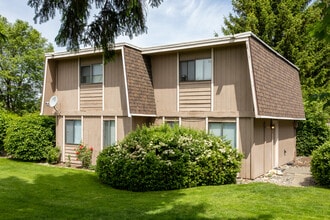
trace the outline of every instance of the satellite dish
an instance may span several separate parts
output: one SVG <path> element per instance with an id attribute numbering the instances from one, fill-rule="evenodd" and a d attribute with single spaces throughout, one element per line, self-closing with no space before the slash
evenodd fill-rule
<path id="1" fill-rule="evenodd" d="M 51 107 L 55 107 L 58 101 L 58 100 L 57 96 L 53 96 L 50 98 L 49 105 Z"/>

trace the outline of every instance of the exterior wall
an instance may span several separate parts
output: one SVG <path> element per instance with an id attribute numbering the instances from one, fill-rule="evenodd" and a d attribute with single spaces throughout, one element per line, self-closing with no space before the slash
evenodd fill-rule
<path id="1" fill-rule="evenodd" d="M 228 116 L 235 117 L 241 116 L 242 117 L 254 117 L 251 85 L 249 77 L 247 55 L 245 45 L 232 45 L 234 46 L 215 48 L 214 51 L 214 110 L 219 116 L 228 117 Z"/>
<path id="2" fill-rule="evenodd" d="M 44 115 L 53 115 L 55 112 L 55 110 L 47 106 L 46 104 L 55 93 L 56 89 L 56 62 L 53 60 L 51 60 L 47 59 L 45 73 L 45 77 L 43 99 L 44 102 L 42 106 L 43 107 L 42 111 Z"/>
<path id="3" fill-rule="evenodd" d="M 254 142 L 252 146 L 251 153 L 251 178 L 253 179 L 263 174 L 276 167 L 292 161 L 295 159 L 296 149 L 296 136 L 295 131 L 294 124 L 292 120 L 285 120 L 273 121 L 269 119 L 255 119 L 254 126 Z"/>
<path id="4" fill-rule="evenodd" d="M 249 179 L 251 176 L 251 146 L 253 145 L 254 137 L 254 119 L 252 118 L 239 118 L 238 136 L 238 144 L 237 142 L 238 149 L 243 155 L 241 170 L 239 175 L 241 178 L 245 178 Z"/>
<path id="5" fill-rule="evenodd" d="M 96 158 L 97 156 L 101 151 L 103 147 L 103 143 L 101 143 L 101 134 L 102 134 L 101 130 L 102 126 L 101 123 L 104 123 L 102 122 L 100 117 L 83 117 L 83 129 L 82 127 L 83 133 L 83 143 L 89 147 L 93 147 L 94 151 L 93 152 L 92 164 L 96 164 Z"/>
<path id="6" fill-rule="evenodd" d="M 153 84 L 155 97 L 156 107 L 156 114 L 160 116 L 164 116 L 175 115 L 177 114 L 177 53 L 172 53 L 170 54 L 151 56 L 151 62 L 153 77 Z"/>
<path id="7" fill-rule="evenodd" d="M 182 118 L 181 120 L 181 124 L 182 126 L 191 128 L 201 130 L 206 130 L 206 123 L 205 118 Z"/>
<path id="8" fill-rule="evenodd" d="M 103 107 L 103 87 L 102 83 L 84 84 L 80 84 L 80 82 L 79 81 L 80 86 L 79 93 L 79 110 L 88 112 L 95 111 L 101 111 Z M 95 55 L 97 56 L 92 56 L 84 57 L 80 58 L 79 65 L 80 66 L 78 70 L 80 75 L 80 67 L 83 66 L 94 64 L 102 64 L 103 60 L 101 55 Z"/>
<path id="9" fill-rule="evenodd" d="M 132 129 L 132 118 L 124 117 L 103 117 L 97 116 L 85 116 L 81 117 L 73 116 L 57 116 L 56 124 L 57 122 L 56 131 L 56 145 L 60 148 L 62 153 L 61 160 L 63 162 L 68 162 L 68 157 L 70 154 L 71 164 L 80 164 L 80 161 L 77 161 L 76 158 L 75 149 L 79 146 L 72 144 L 65 144 L 65 120 L 82 120 L 82 142 L 89 147 L 90 146 L 94 148 L 92 162 L 95 165 L 97 156 L 103 149 L 102 137 L 103 133 L 102 129 L 103 125 L 103 120 L 107 120 L 111 119 L 116 121 L 116 133 L 117 141 L 122 140 Z"/>
<path id="10" fill-rule="evenodd" d="M 179 106 L 180 111 L 211 111 L 211 82 L 209 81 L 203 81 L 199 82 L 182 82 L 180 83 Z"/>
<path id="11" fill-rule="evenodd" d="M 105 65 L 104 70 L 104 110 L 103 114 L 108 115 L 127 115 L 128 110 L 127 107 L 125 87 L 124 73 L 123 68 L 122 55 L 119 53 L 117 53 L 114 62 L 109 62 Z"/>
<path id="12" fill-rule="evenodd" d="M 245 44 L 233 45 L 235 46 L 214 48 L 213 71 L 213 81 L 180 82 L 178 86 L 178 56 L 180 61 L 195 59 L 212 58 L 212 49 L 190 51 L 160 55 L 153 55 L 151 59 L 153 78 L 153 83 L 155 94 L 157 115 L 161 116 L 204 117 L 253 117 L 254 115 L 250 78 L 249 77 L 247 55 Z M 214 108 L 211 112 L 211 106 L 213 102 Z M 177 111 L 179 102 L 179 112 Z"/>
<path id="13" fill-rule="evenodd" d="M 71 112 L 78 111 L 78 88 L 80 83 L 78 79 L 78 59 L 76 58 L 61 60 L 57 62 L 57 85 L 55 95 L 57 95 L 58 99 L 57 109 L 63 114 L 66 114 Z"/>
<path id="14" fill-rule="evenodd" d="M 94 111 L 96 110 L 101 111 L 103 107 L 103 89 L 102 84 L 98 83 L 100 84 L 92 84 L 80 85 L 80 97 L 79 95 L 80 103 L 80 110 L 88 112 L 89 111 Z"/>
<path id="15" fill-rule="evenodd" d="M 296 155 L 296 130 L 294 126 L 294 122 L 290 120 L 286 121 L 280 121 L 279 124 L 279 165 L 282 165 L 291 162 L 295 159 Z"/>
<path id="16" fill-rule="evenodd" d="M 254 179 L 259 176 L 272 169 L 272 159 L 273 155 L 272 148 L 272 134 L 270 124 L 270 120 L 256 119 L 254 121 L 254 142 L 252 146 L 251 153 L 251 179 Z"/>

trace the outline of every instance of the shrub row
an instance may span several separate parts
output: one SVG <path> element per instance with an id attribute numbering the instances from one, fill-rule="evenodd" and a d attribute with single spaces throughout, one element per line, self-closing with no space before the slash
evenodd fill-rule
<path id="1" fill-rule="evenodd" d="M 172 128 L 167 125 L 147 127 L 138 128 L 132 132 L 121 142 L 117 145 L 104 149 L 98 157 L 97 161 L 96 172 L 101 181 L 115 188 L 136 191 L 170 190 L 175 189 L 206 185 L 216 185 L 234 183 L 236 179 L 237 172 L 239 172 L 242 156 L 226 142 L 215 136 L 209 135 L 204 132 L 176 126 Z"/>
<path id="2" fill-rule="evenodd" d="M 0 110 L 0 155 L 1 155 L 5 154 L 4 147 L 4 140 L 6 136 L 7 129 L 12 121 L 17 118 L 17 116 L 13 114 L 9 113 L 5 111 Z"/>
<path id="3" fill-rule="evenodd" d="M 54 118 L 51 117 L 41 116 L 36 113 L 34 114 L 27 114 L 21 117 L 12 118 L 12 120 L 3 120 L 6 125 L 5 130 L 3 129 L 1 132 L 2 137 L 1 138 L 4 147 L 4 151 L 12 158 L 26 161 L 30 161 L 53 160 L 49 162 L 54 162 L 54 156 L 58 150 L 54 150 L 55 132 L 54 134 L 55 127 L 55 123 Z M 0 117 L 0 118 L 5 119 L 5 117 Z"/>

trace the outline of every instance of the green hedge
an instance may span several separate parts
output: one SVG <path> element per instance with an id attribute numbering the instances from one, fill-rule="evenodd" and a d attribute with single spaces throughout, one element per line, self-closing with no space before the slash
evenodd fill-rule
<path id="1" fill-rule="evenodd" d="M 6 136 L 7 129 L 12 120 L 13 120 L 18 117 L 17 116 L 11 113 L 9 113 L 6 111 L 0 110 L 0 155 L 5 154 L 4 147 L 4 140 Z"/>
<path id="2" fill-rule="evenodd" d="M 312 153 L 311 169 L 312 175 L 316 182 L 321 185 L 325 186 L 330 187 L 330 141 L 328 141 L 325 143 Z"/>
<path id="3" fill-rule="evenodd" d="M 41 116 L 36 113 L 34 114 L 28 114 L 18 118 L 10 123 L 7 129 L 6 136 L 4 140 L 4 146 L 5 150 L 10 157 L 21 160 L 28 161 L 37 161 L 46 160 L 50 147 L 54 146 L 55 136 L 54 129 L 55 131 L 55 123 L 54 118 L 45 116 Z"/>
<path id="4" fill-rule="evenodd" d="M 97 159 L 96 173 L 101 181 L 115 188 L 136 191 L 143 191 L 166 190 L 185 188 L 206 185 L 217 185 L 235 183 L 237 174 L 240 169 L 242 155 L 232 148 L 228 142 L 223 141 L 217 137 L 209 135 L 204 132 L 176 126 L 172 128 L 167 125 L 147 127 L 138 128 L 129 134 L 122 142 L 117 145 L 106 148 L 100 154 Z"/>

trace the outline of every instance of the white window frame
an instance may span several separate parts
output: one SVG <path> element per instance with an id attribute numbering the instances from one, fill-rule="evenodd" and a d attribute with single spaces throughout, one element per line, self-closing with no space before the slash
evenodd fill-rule
<path id="1" fill-rule="evenodd" d="M 103 122 L 103 126 L 102 124 L 103 130 L 103 138 L 102 136 L 103 140 L 102 146 L 103 144 L 103 149 L 112 145 L 116 143 L 116 120 L 114 119 L 104 119 Z M 110 122 L 110 126 L 111 126 L 111 122 L 115 123 L 114 124 L 113 127 L 113 132 L 115 133 L 111 134 L 110 132 L 110 136 L 112 136 L 113 138 L 114 139 L 110 141 L 113 143 L 107 144 L 105 142 L 106 138 L 105 137 L 108 133 L 105 132 L 105 128 L 106 128 L 105 124 L 106 122 Z M 111 137 L 109 138 L 112 139 Z M 111 129 L 111 127 L 109 128 Z M 111 130 L 109 131 L 111 132 Z"/>
<path id="2" fill-rule="evenodd" d="M 80 83 L 83 84 L 92 84 L 103 83 L 104 79 L 103 78 L 104 73 L 103 65 L 100 63 L 95 63 L 93 64 L 80 66 Z M 99 75 L 95 75 L 94 72 L 94 67 L 98 65 L 101 71 L 101 78 L 99 81 L 95 81 L 94 83 L 94 77 Z M 88 67 L 89 69 L 89 81 L 83 82 L 84 77 L 81 75 L 83 74 L 82 69 Z"/>
<path id="3" fill-rule="evenodd" d="M 187 60 L 179 61 L 179 78 L 180 82 L 184 82 L 203 81 L 211 81 L 212 79 L 212 58 L 202 58 L 204 59 Z M 194 66 L 192 74 L 193 74 L 193 79 L 189 78 L 189 64 Z M 187 67 L 187 73 L 184 75 L 182 72 L 182 67 L 183 63 L 186 63 Z M 202 69 L 202 77 L 200 78 L 198 78 L 197 73 L 199 68 L 197 67 L 201 67 Z M 205 75 L 207 71 L 206 70 L 207 65 L 204 64 L 209 62 L 210 64 L 210 65 L 208 69 L 209 74 L 207 76 Z M 202 63 L 203 66 L 197 66 L 198 63 Z M 186 76 L 186 78 L 182 77 L 185 76 Z"/>
<path id="4" fill-rule="evenodd" d="M 236 122 L 220 121 L 209 121 L 208 124 L 208 133 L 212 133 L 210 131 L 210 124 L 231 124 L 235 126 L 234 136 L 233 140 L 230 140 L 231 142 L 231 146 L 236 149 L 238 149 L 237 132 L 237 124 Z M 230 139 L 227 139 L 224 135 L 223 137 L 223 126 L 221 126 L 221 128 L 222 130 L 220 131 L 221 135 L 215 135 L 221 137 L 222 137 L 226 140 L 228 140 Z"/>
<path id="5" fill-rule="evenodd" d="M 65 144 L 68 145 L 78 145 L 80 144 L 82 140 L 81 141 L 82 137 L 82 120 L 78 119 L 68 119 L 66 120 L 65 121 Z M 67 122 L 70 122 L 68 121 L 73 122 L 72 132 L 73 136 L 72 138 L 73 140 L 72 142 L 68 142 L 68 137 L 67 128 L 68 130 L 67 126 L 68 126 Z M 76 132 L 80 132 L 80 140 L 75 142 L 76 136 Z M 80 128 L 79 130 L 75 130 L 76 125 L 74 124 L 79 121 L 80 123 Z"/>

